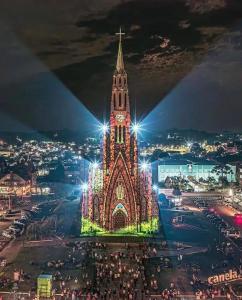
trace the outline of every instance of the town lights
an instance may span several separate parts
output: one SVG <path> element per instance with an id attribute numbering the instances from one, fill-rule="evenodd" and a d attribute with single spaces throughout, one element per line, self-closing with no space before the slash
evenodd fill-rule
<path id="1" fill-rule="evenodd" d="M 88 185 L 85 181 L 83 184 L 82 182 L 81 188 L 82 192 L 87 192 L 88 188 Z"/>
<path id="2" fill-rule="evenodd" d="M 141 124 L 137 123 L 133 123 L 131 126 L 131 129 L 133 133 L 138 134 L 141 130 Z"/>

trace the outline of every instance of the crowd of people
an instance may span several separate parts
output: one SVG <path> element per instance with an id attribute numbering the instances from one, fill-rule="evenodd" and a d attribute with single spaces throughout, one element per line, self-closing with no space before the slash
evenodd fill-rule
<path id="1" fill-rule="evenodd" d="M 122 244 L 111 244 L 88 242 L 76 242 L 71 244 L 67 245 L 69 250 L 66 256 L 63 260 L 54 260 L 46 262 L 46 266 L 49 273 L 53 275 L 53 288 L 52 292 L 54 299 L 89 300 L 110 300 L 114 299 L 127 300 L 136 300 L 181 299 L 184 290 L 178 290 L 184 283 L 179 284 L 175 277 L 175 281 L 165 284 L 162 280 L 162 275 L 169 269 L 181 267 L 187 272 L 187 277 L 191 276 L 190 287 L 191 294 L 197 299 L 214 299 L 222 296 L 228 299 L 234 299 L 229 286 L 217 287 L 210 286 L 199 279 L 199 265 L 192 264 L 188 266 L 184 267 L 181 257 L 178 257 L 175 264 L 170 258 L 161 256 L 159 251 L 166 246 L 162 245 L 143 243 L 138 245 Z M 1 278 L 1 282 L 2 286 L 9 284 L 10 280 Z"/>
<path id="2" fill-rule="evenodd" d="M 157 256 L 158 249 L 155 245 L 149 244 L 141 244 L 137 247 L 131 247 L 128 243 L 121 249 L 116 247 L 108 248 L 106 244 L 102 243 L 86 243 L 84 244 L 75 244 L 73 247 L 73 253 L 77 250 L 81 250 L 85 252 L 85 257 L 81 265 L 82 273 L 80 280 L 79 288 L 73 289 L 67 288 L 68 284 L 64 281 L 60 281 L 60 285 L 53 293 L 60 294 L 62 299 L 83 299 L 92 300 L 96 299 L 105 300 L 117 299 L 130 300 L 136 300 L 157 299 L 154 297 L 159 297 L 159 299 L 173 299 L 180 293 L 173 284 L 168 288 L 160 292 L 157 275 L 159 276 L 163 266 L 168 266 L 170 260 L 166 259 L 161 260 L 161 268 L 157 270 L 157 274 L 147 274 L 145 266 L 148 259 Z M 89 275 L 86 268 L 90 269 L 90 265 L 93 265 L 93 276 Z M 59 279 L 58 272 L 54 279 Z"/>

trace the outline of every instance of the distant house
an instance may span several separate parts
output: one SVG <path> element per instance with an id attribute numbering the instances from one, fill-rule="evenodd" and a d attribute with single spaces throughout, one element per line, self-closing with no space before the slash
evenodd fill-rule
<path id="1" fill-rule="evenodd" d="M 23 178 L 16 174 L 11 172 L 4 176 L 0 179 L 0 197 L 3 196 L 10 195 L 19 197 L 30 196 L 31 194 L 32 181 L 30 179 L 28 180 L 23 179 Z"/>

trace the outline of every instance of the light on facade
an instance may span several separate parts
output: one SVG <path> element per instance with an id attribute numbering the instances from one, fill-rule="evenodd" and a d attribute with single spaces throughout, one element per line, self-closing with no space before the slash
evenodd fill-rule
<path id="1" fill-rule="evenodd" d="M 158 186 L 154 184 L 152 187 L 153 191 L 157 192 L 158 190 Z"/>
<path id="2" fill-rule="evenodd" d="M 131 129 L 134 133 L 138 134 L 140 132 L 141 128 L 141 124 L 137 123 L 133 123 L 131 127 Z"/>
<path id="3" fill-rule="evenodd" d="M 88 185 L 85 181 L 83 184 L 82 182 L 81 188 L 82 192 L 87 192 L 88 188 Z"/>
<path id="4" fill-rule="evenodd" d="M 109 130 L 109 125 L 106 123 L 102 124 L 100 126 L 100 131 L 104 134 L 108 132 Z"/>
<path id="5" fill-rule="evenodd" d="M 141 170 L 143 171 L 147 171 L 147 170 L 149 166 L 149 164 L 145 161 L 144 160 L 141 164 Z"/>
<path id="6" fill-rule="evenodd" d="M 98 167 L 98 163 L 97 162 L 93 162 L 91 165 L 91 166 L 93 169 L 97 169 Z"/>

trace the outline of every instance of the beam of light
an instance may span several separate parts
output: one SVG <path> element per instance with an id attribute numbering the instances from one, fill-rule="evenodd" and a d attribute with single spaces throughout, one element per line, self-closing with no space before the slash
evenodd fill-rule
<path id="1" fill-rule="evenodd" d="M 0 34 L 4 37 L 2 46 L 0 44 L 0 51 L 2 51 L 5 58 L 1 71 L 6 75 L 0 82 L 1 92 L 1 113 L 11 116 L 12 120 L 10 130 L 14 131 L 18 131 L 19 127 L 18 123 L 24 124 L 31 131 L 53 131 L 67 129 L 65 132 L 72 130 L 82 134 L 82 136 L 90 136 L 94 131 L 99 122 L 93 115 L 65 85 L 58 79 L 56 75 L 47 68 L 15 35 L 7 26 L 0 26 Z M 13 44 L 17 46 L 15 51 L 10 51 Z M 5 125 L 1 123 L 0 130 Z M 26 86 L 28 90 L 26 94 Z M 15 125 L 14 120 L 17 120 Z"/>
<path id="2" fill-rule="evenodd" d="M 242 23 L 240 22 L 238 28 L 230 30 L 232 31 L 226 34 L 225 38 L 222 37 L 213 48 L 200 64 L 194 67 L 192 71 L 177 84 L 156 106 L 145 118 L 144 121 L 146 128 L 149 132 L 158 133 L 171 128 L 205 130 L 216 131 L 221 130 L 230 130 L 233 126 L 238 132 L 241 128 L 239 112 L 241 109 L 241 99 L 239 98 L 242 92 L 241 80 L 241 71 L 236 67 L 239 63 L 241 55 L 241 49 L 236 49 L 236 41 L 233 42 L 233 35 L 235 31 L 241 31 Z M 227 119 L 228 113 L 233 117 L 233 122 L 223 122 Z M 227 38 L 231 36 L 231 40 Z"/>

